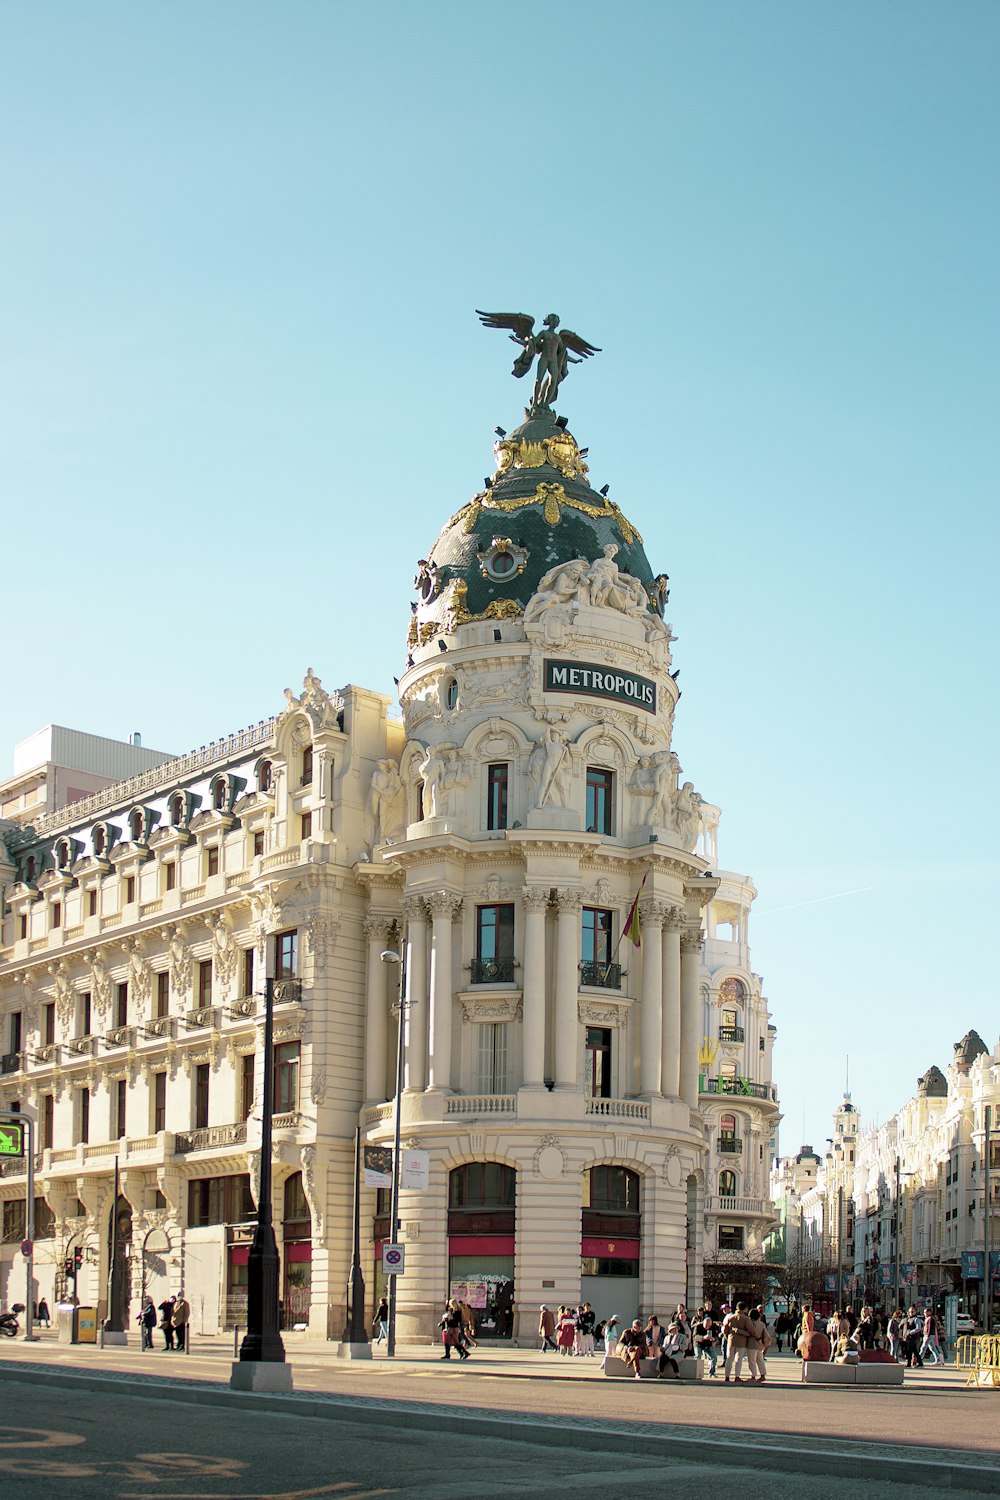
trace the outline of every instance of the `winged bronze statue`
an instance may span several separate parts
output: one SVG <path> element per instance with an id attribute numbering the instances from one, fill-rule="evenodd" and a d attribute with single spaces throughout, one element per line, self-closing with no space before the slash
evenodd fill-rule
<path id="1" fill-rule="evenodd" d="M 538 362 L 531 409 L 552 408 L 560 385 L 567 375 L 569 363 L 579 363 L 601 350 L 570 330 L 560 329 L 558 315 L 549 314 L 536 334 L 533 317 L 520 313 L 488 313 L 477 309 L 477 314 L 485 327 L 508 330 L 511 340 L 522 347 L 511 373 L 519 378 L 528 373 L 536 357 Z"/>

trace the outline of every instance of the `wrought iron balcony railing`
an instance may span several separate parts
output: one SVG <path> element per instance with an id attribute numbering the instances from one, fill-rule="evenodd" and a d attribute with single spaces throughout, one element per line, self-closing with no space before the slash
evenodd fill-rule
<path id="1" fill-rule="evenodd" d="M 273 1000 L 275 1005 L 301 1002 L 302 996 L 302 980 L 297 978 L 282 978 L 274 980 L 273 993 Z"/>
<path id="2" fill-rule="evenodd" d="M 700 1084 L 702 1092 L 714 1095 L 738 1096 L 762 1100 L 777 1103 L 777 1090 L 773 1085 L 758 1084 L 741 1077 L 703 1077 Z"/>
<path id="3" fill-rule="evenodd" d="M 498 958 L 488 960 L 482 959 L 473 959 L 471 963 L 471 984 L 491 984 L 514 981 L 514 958 Z"/>
<path id="4" fill-rule="evenodd" d="M 742 1043 L 745 1041 L 745 1032 L 743 1027 L 739 1026 L 720 1026 L 718 1030 L 718 1036 L 720 1041 Z"/>
<path id="5" fill-rule="evenodd" d="M 622 966 L 616 963 L 596 962 L 587 961 L 580 964 L 580 985 L 609 989 L 621 990 Z"/>
<path id="6" fill-rule="evenodd" d="M 718 1143 L 718 1149 L 720 1153 L 727 1154 L 741 1154 L 743 1146 L 742 1139 L 734 1136 L 720 1136 Z"/>

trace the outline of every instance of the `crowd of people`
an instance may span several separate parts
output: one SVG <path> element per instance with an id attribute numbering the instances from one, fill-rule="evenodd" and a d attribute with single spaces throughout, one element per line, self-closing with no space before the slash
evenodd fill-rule
<path id="1" fill-rule="evenodd" d="M 912 1368 L 921 1367 L 929 1357 L 935 1364 L 946 1362 L 946 1353 L 941 1338 L 941 1323 L 933 1308 L 901 1307 L 885 1314 L 867 1305 L 858 1312 L 852 1308 L 837 1309 L 823 1319 L 808 1306 L 800 1313 L 793 1303 L 788 1313 L 780 1313 L 775 1323 L 775 1337 L 779 1350 L 784 1339 L 802 1356 L 850 1361 L 859 1359 L 863 1350 L 883 1350 L 889 1357 Z M 816 1351 L 811 1346 L 817 1334 L 829 1345 L 825 1352 L 822 1343 Z"/>

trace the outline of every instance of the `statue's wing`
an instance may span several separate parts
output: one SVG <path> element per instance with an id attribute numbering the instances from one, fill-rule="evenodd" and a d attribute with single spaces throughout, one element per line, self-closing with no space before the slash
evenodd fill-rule
<path id="1" fill-rule="evenodd" d="M 534 329 L 534 318 L 528 315 L 519 313 L 489 313 L 476 309 L 477 313 L 483 325 L 489 328 L 507 330 L 511 331 L 518 341 L 524 343 L 532 336 Z"/>
<path id="2" fill-rule="evenodd" d="M 562 340 L 567 349 L 583 358 L 591 357 L 601 350 L 573 332 L 565 329 L 560 330 Z"/>

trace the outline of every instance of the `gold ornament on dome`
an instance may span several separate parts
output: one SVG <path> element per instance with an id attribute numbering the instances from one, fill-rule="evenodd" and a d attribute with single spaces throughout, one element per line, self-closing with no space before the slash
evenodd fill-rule
<path id="1" fill-rule="evenodd" d="M 557 469 L 565 478 L 584 477 L 589 473 L 589 468 L 584 460 L 574 439 L 561 431 L 558 435 L 538 440 L 501 440 L 494 445 L 497 467 L 501 473 L 507 473 L 517 468 L 537 468 L 547 464 Z"/>
<path id="2" fill-rule="evenodd" d="M 464 580 L 459 579 L 454 582 L 448 599 L 445 628 L 451 631 L 460 625 L 493 619 L 508 619 L 519 618 L 523 612 L 522 606 L 514 600 L 509 599 L 492 601 L 483 612 L 474 615 L 469 611 L 466 603 L 468 587 Z M 437 632 L 441 627 L 434 625 L 432 631 Z"/>
<path id="3" fill-rule="evenodd" d="M 615 503 L 605 498 L 601 504 L 590 503 L 568 495 L 561 484 L 541 483 L 533 495 L 502 500 L 488 490 L 479 494 L 449 520 L 448 527 L 461 522 L 464 534 L 470 534 L 475 530 L 483 512 L 497 511 L 510 514 L 535 505 L 542 505 L 544 518 L 551 527 L 560 521 L 562 508 L 567 507 L 595 519 L 606 518 L 616 523 L 626 544 L 643 543 L 642 535 L 627 519 Z"/>

